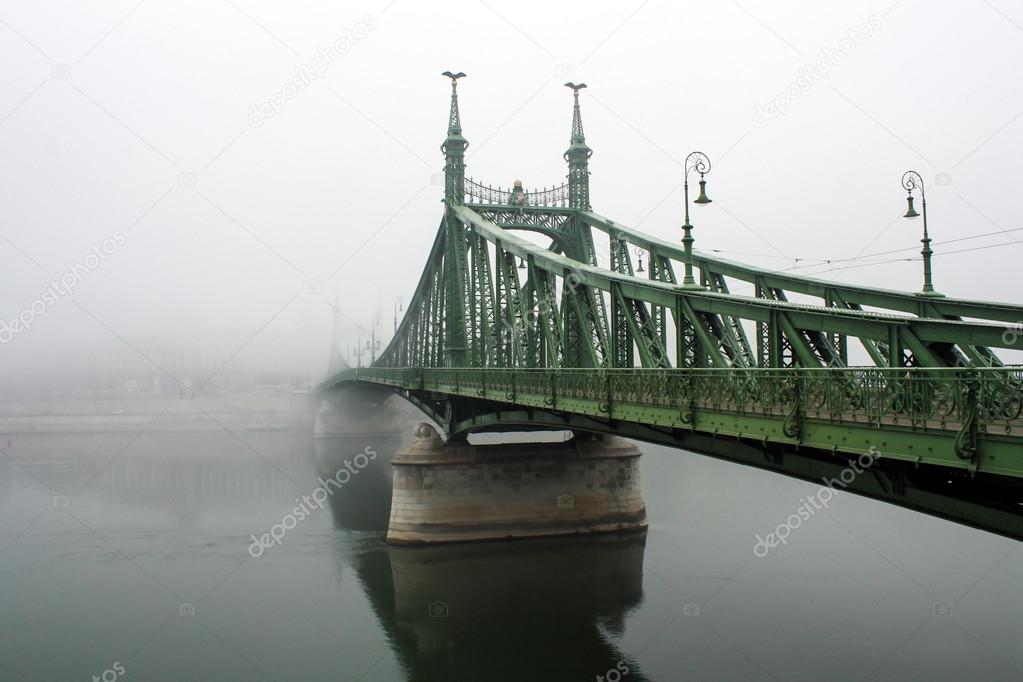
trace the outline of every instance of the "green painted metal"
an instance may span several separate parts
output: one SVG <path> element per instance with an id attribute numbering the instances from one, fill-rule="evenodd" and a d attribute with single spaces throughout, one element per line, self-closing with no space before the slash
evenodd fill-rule
<path id="1" fill-rule="evenodd" d="M 445 209 L 423 274 L 394 336 L 373 367 L 337 374 L 322 385 L 331 390 L 353 381 L 390 385 L 438 421 L 451 435 L 508 425 L 620 432 L 673 443 L 701 434 L 854 454 L 874 447 L 890 460 L 1023 478 L 1023 369 L 1004 366 L 992 349 L 1014 346 L 1023 306 L 877 289 L 767 271 L 693 251 L 687 192 L 684 234 L 679 244 L 656 239 L 596 214 L 590 209 L 589 163 L 592 153 L 583 133 L 579 92 L 586 86 L 573 84 L 573 110 L 566 183 L 530 191 L 517 181 L 510 190 L 466 178 L 457 84 L 463 74 L 446 73 L 452 84 L 447 136 L 442 146 L 445 160 Z M 696 152 L 685 163 L 700 174 L 700 204 L 706 197 L 705 177 L 710 162 Z M 849 367 L 850 344 L 860 343 L 874 367 Z M 630 251 L 649 254 L 645 274 L 633 269 Z M 729 291 L 731 282 L 751 283 L 755 294 L 746 297 Z M 547 249 L 518 235 L 528 230 L 551 239 Z M 791 293 L 818 297 L 816 305 L 790 303 Z M 606 259 L 594 247 L 603 232 L 609 247 Z M 681 283 L 675 278 L 678 266 L 687 274 Z"/>
<path id="2" fill-rule="evenodd" d="M 689 176 L 694 170 L 700 174 L 700 197 L 696 203 L 701 204 L 711 203 L 706 196 L 704 175 L 711 170 L 711 164 L 707 156 L 701 152 L 695 150 L 687 156 L 684 162 L 684 175 L 683 182 L 685 219 L 682 227 L 683 231 L 682 241 L 684 250 L 684 269 L 683 286 L 687 288 L 703 288 L 695 282 L 693 271 L 693 251 L 692 246 L 694 241 L 689 211 Z"/>
<path id="3" fill-rule="evenodd" d="M 939 297 L 943 296 L 934 289 L 932 279 L 932 266 L 931 259 L 933 252 L 930 246 L 931 242 L 929 235 L 927 221 L 927 209 L 924 183 L 921 176 L 915 171 L 907 171 L 902 177 L 902 185 L 907 191 L 908 210 L 904 217 L 912 219 L 920 215 L 914 210 L 912 193 L 914 189 L 919 189 L 921 197 L 921 209 L 923 217 L 923 236 L 921 240 L 923 247 L 921 251 L 923 266 L 923 284 L 921 296 Z"/>
<path id="4" fill-rule="evenodd" d="M 693 258 L 695 268 L 718 273 L 735 280 L 759 285 L 764 288 L 808 295 L 823 299 L 830 293 L 839 297 L 847 304 L 872 307 L 889 311 L 942 319 L 967 318 L 1019 324 L 1023 319 L 1023 305 L 943 297 L 934 299 L 923 297 L 918 293 L 896 291 L 861 285 L 849 284 L 775 271 L 739 263 L 695 250 Z M 634 230 L 620 223 L 587 210 L 580 217 L 589 225 L 604 232 L 612 231 L 627 239 L 629 243 L 646 250 L 653 248 L 676 261 L 684 262 L 684 251 L 677 245 Z"/>
<path id="5" fill-rule="evenodd" d="M 372 367 L 344 371 L 331 380 L 326 389 L 348 381 L 384 384 L 427 401 L 470 399 L 438 421 L 453 435 L 500 423 L 499 413 L 512 407 L 541 410 L 565 417 L 587 418 L 607 424 L 630 423 L 671 431 L 698 432 L 858 455 L 874 449 L 884 458 L 1023 478 L 1023 404 L 1018 387 L 1023 370 L 1003 368 L 961 369 L 916 368 L 722 369 L 542 369 L 398 368 Z"/>
<path id="6" fill-rule="evenodd" d="M 789 303 L 781 298 L 772 299 L 740 296 L 690 289 L 664 282 L 653 281 L 628 274 L 627 257 L 621 247 L 612 247 L 621 255 L 615 266 L 625 273 L 598 267 L 549 251 L 524 240 L 481 217 L 471 205 L 454 207 L 453 213 L 469 229 L 482 235 L 490 242 L 502 241 L 504 248 L 516 256 L 532 259 L 533 268 L 563 278 L 567 272 L 573 281 L 601 291 L 610 298 L 613 284 L 620 289 L 624 298 L 636 302 L 646 310 L 658 305 L 673 309 L 677 298 L 683 297 L 696 313 L 706 316 L 727 316 L 739 321 L 771 323 L 775 317 L 782 326 L 786 342 L 793 342 L 784 332 L 803 337 L 808 345 L 815 338 L 819 344 L 824 336 L 810 336 L 820 332 L 879 343 L 890 343 L 893 329 L 908 329 L 919 343 L 913 346 L 924 356 L 915 363 L 924 366 L 947 366 L 953 364 L 941 347 L 959 343 L 987 348 L 1012 347 L 1011 325 L 978 321 L 966 321 L 870 312 L 854 309 Z M 729 324 L 718 319 L 711 325 L 720 336 L 715 342 L 726 355 L 731 345 L 725 330 Z M 796 358 L 799 363 L 811 366 L 829 365 L 828 361 L 813 353 L 802 353 Z M 625 337 L 622 331 L 628 324 L 623 314 L 616 320 L 625 321 L 625 325 L 612 325 L 618 336 Z M 649 312 L 636 314 L 649 319 Z M 618 358 L 620 363 L 625 359 L 624 351 Z M 837 356 L 843 351 L 836 349 L 831 354 Z"/>
<path id="7" fill-rule="evenodd" d="M 886 291 L 769 272 L 695 254 L 689 259 L 685 235 L 682 247 L 638 233 L 590 211 L 588 159 L 593 155 L 583 133 L 579 94 L 584 85 L 573 84 L 573 116 L 569 148 L 563 156 L 568 164 L 568 183 L 548 189 L 527 192 L 518 182 L 511 192 L 465 178 L 464 154 L 469 142 L 463 137 L 457 92 L 460 74 L 447 73 L 452 85 L 447 136 L 442 147 L 445 158 L 445 214 L 420 305 L 411 305 L 390 347 L 382 355 L 381 364 L 400 366 L 413 357 L 426 366 L 459 366 L 488 367 L 515 364 L 532 367 L 615 366 L 748 367 L 847 366 L 850 340 L 860 343 L 876 366 L 1001 366 L 991 348 L 1006 347 L 1007 327 L 996 322 L 1023 317 L 1023 307 Z M 674 272 L 675 262 L 699 267 L 701 285 L 677 285 Z M 648 279 L 638 278 L 630 259 L 630 246 L 650 253 Z M 608 233 L 610 261 L 598 265 L 593 236 L 594 229 Z M 552 238 L 549 250 L 516 237 L 514 230 L 531 230 Z M 711 166 L 705 156 L 696 152 L 687 157 L 686 168 L 704 176 Z M 728 280 L 748 281 L 755 285 L 755 297 L 730 295 Z M 823 306 L 789 304 L 787 292 L 821 296 Z M 517 259 L 528 262 L 526 281 L 519 280 L 520 268 L 507 267 Z M 864 312 L 864 306 L 881 307 L 892 314 Z M 749 342 L 748 330 L 756 332 L 756 348 Z M 687 200 L 685 227 L 691 229 Z M 976 321 L 960 321 L 967 314 Z"/>
<path id="8" fill-rule="evenodd" d="M 474 295 L 471 289 L 471 281 L 468 274 L 466 246 L 463 227 L 450 210 L 463 202 L 465 187 L 465 171 L 464 154 L 469 143 L 462 135 L 457 93 L 458 78 L 463 74 L 455 75 L 445 72 L 451 79 L 451 98 L 447 136 L 441 148 L 445 156 L 445 199 L 446 209 L 443 229 L 446 248 L 443 271 L 446 301 L 445 312 L 445 357 L 447 366 L 464 366 L 474 356 L 468 344 L 472 339 L 466 329 L 466 324 L 474 323 L 473 310 Z"/>
<path id="9" fill-rule="evenodd" d="M 574 105 L 573 110 L 572 131 L 569 149 L 564 154 L 564 158 L 568 163 L 569 204 L 572 209 L 585 210 L 590 209 L 589 186 L 589 175 L 588 162 L 593 152 L 587 145 L 585 140 L 579 103 L 579 90 L 588 87 L 584 84 L 565 83 L 573 90 Z"/>

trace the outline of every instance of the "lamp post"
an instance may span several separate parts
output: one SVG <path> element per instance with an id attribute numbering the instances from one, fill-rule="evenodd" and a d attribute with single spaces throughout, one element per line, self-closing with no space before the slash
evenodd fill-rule
<path id="1" fill-rule="evenodd" d="M 685 219 L 683 230 L 684 234 L 682 240 L 684 246 L 685 260 L 685 273 L 683 281 L 683 287 L 693 289 L 704 289 L 696 283 L 693 276 L 693 262 L 692 245 L 694 240 L 692 236 L 692 226 L 690 222 L 689 209 L 688 178 L 691 172 L 695 170 L 700 176 L 699 184 L 700 188 L 699 196 L 693 201 L 698 205 L 705 205 L 711 203 L 705 192 L 705 174 L 711 170 L 711 164 L 707 156 L 701 152 L 695 150 L 686 157 L 684 165 L 685 170 L 684 177 Z"/>
<path id="2" fill-rule="evenodd" d="M 382 342 L 376 339 L 374 334 L 373 340 L 366 340 L 365 352 L 370 355 L 370 365 L 375 364 L 377 356 L 377 351 L 381 350 Z"/>
<path id="3" fill-rule="evenodd" d="M 398 324 L 398 314 L 403 312 L 403 308 L 402 301 L 400 297 L 396 297 L 394 301 L 394 307 L 393 330 L 396 335 Z"/>
<path id="4" fill-rule="evenodd" d="M 923 290 L 917 295 L 939 297 L 943 295 L 935 291 L 932 282 L 932 274 L 931 257 L 933 252 L 930 247 L 931 240 L 928 233 L 925 187 L 921 176 L 915 171 L 910 170 L 903 174 L 902 185 L 907 191 L 907 211 L 903 217 L 911 219 L 921 216 L 914 208 L 914 202 L 912 194 L 913 190 L 919 188 L 921 199 L 921 210 L 923 218 L 923 237 L 920 242 L 924 245 L 921 251 L 923 261 L 924 277 Z"/>

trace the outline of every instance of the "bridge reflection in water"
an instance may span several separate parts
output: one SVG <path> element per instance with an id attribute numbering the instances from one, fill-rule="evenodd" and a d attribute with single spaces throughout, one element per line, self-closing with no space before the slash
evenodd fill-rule
<path id="1" fill-rule="evenodd" d="M 627 666 L 629 680 L 646 680 L 637 664 L 615 646 L 614 640 L 624 634 L 626 617 L 643 603 L 643 567 L 646 533 L 611 534 L 585 538 L 557 538 L 417 547 L 396 547 L 383 544 L 388 519 L 390 484 L 378 476 L 342 490 L 329 499 L 336 528 L 348 531 L 373 531 L 365 542 L 340 551 L 341 570 L 353 569 L 408 679 L 422 682 L 537 679 L 584 680 Z M 382 419 L 348 421 L 360 431 L 315 440 L 316 459 L 320 477 L 332 476 L 349 456 L 363 446 L 366 429 L 372 429 L 380 460 L 387 462 L 412 438 L 410 429 L 388 428 Z M 398 412 L 412 409 L 394 396 L 387 405 Z"/>

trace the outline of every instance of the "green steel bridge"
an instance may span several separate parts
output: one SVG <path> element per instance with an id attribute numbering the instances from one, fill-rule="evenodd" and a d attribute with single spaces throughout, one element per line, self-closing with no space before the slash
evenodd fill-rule
<path id="1" fill-rule="evenodd" d="M 710 161 L 697 152 L 685 160 L 686 217 L 680 245 L 644 234 L 591 211 L 588 163 L 592 153 L 585 139 L 576 84 L 570 144 L 565 154 L 568 182 L 546 190 L 502 189 L 467 178 L 456 85 L 463 74 L 446 73 L 452 85 L 447 137 L 444 141 L 444 212 L 420 281 L 392 340 L 372 366 L 342 371 L 321 384 L 326 393 L 376 385 L 398 393 L 426 413 L 452 440 L 483 431 L 550 430 L 613 434 L 684 448 L 818 482 L 868 452 L 877 458 L 868 475 L 857 476 L 850 490 L 1017 537 L 1023 536 L 1023 367 L 1003 365 L 995 350 L 1013 348 L 1022 337 L 1023 305 L 959 299 L 936 293 L 930 285 L 929 239 L 924 239 L 925 287 L 916 293 L 847 284 L 758 268 L 692 250 L 687 183 L 692 171 L 700 174 L 700 203 L 707 203 L 704 180 Z M 546 248 L 515 234 L 526 230 L 550 240 Z M 729 292 L 736 284 L 750 286 L 751 296 Z M 813 303 L 790 301 L 800 295 Z"/>

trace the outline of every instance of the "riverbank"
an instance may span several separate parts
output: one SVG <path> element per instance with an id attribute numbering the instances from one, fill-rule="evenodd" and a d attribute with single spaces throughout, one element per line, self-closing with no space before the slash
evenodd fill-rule
<path id="1" fill-rule="evenodd" d="M 0 436 L 55 433 L 99 433 L 153 431 L 212 431 L 224 428 L 251 431 L 275 431 L 304 428 L 311 422 L 319 401 L 315 394 L 306 392 L 282 392 L 240 392 L 198 397 L 160 396 L 149 395 L 25 402 L 0 401 Z"/>

